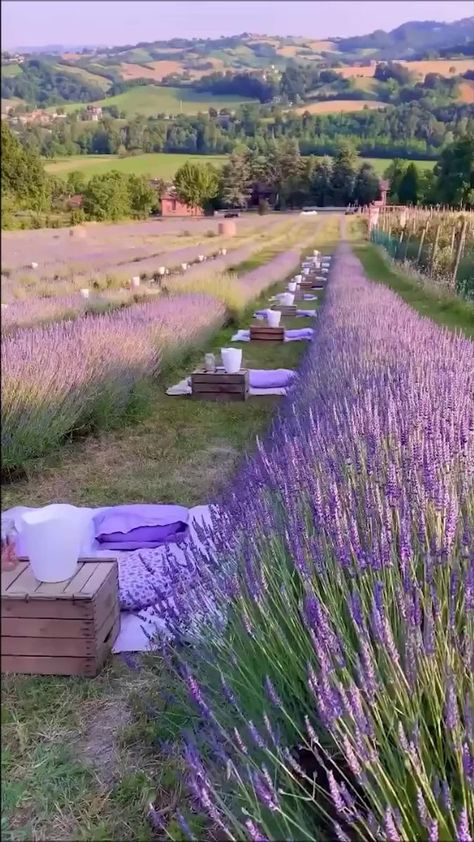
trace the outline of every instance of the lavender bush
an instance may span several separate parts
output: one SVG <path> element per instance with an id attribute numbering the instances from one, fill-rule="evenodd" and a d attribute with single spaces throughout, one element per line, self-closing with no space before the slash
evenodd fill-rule
<path id="1" fill-rule="evenodd" d="M 158 603 L 171 631 L 182 636 L 200 615 L 200 645 L 176 649 L 182 683 L 198 714 L 199 727 L 187 739 L 186 755 L 190 790 L 203 811 L 230 839 L 455 840 L 471 842 L 474 831 L 474 368 L 474 344 L 419 317 L 390 291 L 365 281 L 359 263 L 344 247 L 336 259 L 316 338 L 285 407 L 223 505 L 205 555 L 199 556 L 187 581 L 170 568 L 173 597 Z"/>
<path id="2" fill-rule="evenodd" d="M 31 458 L 40 456 L 57 447 L 66 436 L 75 432 L 103 427 L 120 418 L 135 400 L 137 386 L 158 371 L 162 355 L 179 348 L 180 352 L 201 341 L 208 332 L 213 332 L 224 321 L 225 309 L 220 302 L 201 295 L 184 295 L 129 307 L 112 313 L 16 331 L 2 340 L 2 468 L 7 472 L 22 466 Z"/>

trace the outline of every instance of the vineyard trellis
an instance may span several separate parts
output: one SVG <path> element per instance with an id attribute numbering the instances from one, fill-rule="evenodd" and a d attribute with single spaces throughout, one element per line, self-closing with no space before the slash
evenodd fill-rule
<path id="1" fill-rule="evenodd" d="M 474 300 L 474 212 L 470 211 L 440 210 L 429 208 L 388 207 L 380 210 L 376 226 L 371 229 L 371 238 L 373 242 L 384 247 L 394 260 L 405 264 L 421 273 L 424 279 L 433 284 L 459 294 L 467 299 Z"/>

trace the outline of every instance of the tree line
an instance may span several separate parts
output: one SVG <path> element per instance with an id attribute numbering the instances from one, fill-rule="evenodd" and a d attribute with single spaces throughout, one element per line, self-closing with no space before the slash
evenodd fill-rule
<path id="1" fill-rule="evenodd" d="M 277 209 L 323 206 L 369 205 L 379 197 L 380 180 L 369 163 L 361 162 L 353 145 L 346 141 L 341 141 L 333 159 L 301 156 L 296 142 L 289 139 L 274 140 L 260 155 L 243 144 L 235 150 L 221 169 L 189 161 L 176 172 L 174 182 L 179 198 L 193 206 L 201 206 L 209 211 L 219 208 L 243 208 L 258 205 L 262 213 L 271 206 Z M 87 179 L 79 172 L 72 172 L 65 181 L 47 174 L 39 157 L 34 150 L 22 145 L 3 121 L 1 127 L 2 181 L 2 227 L 11 227 L 19 210 L 43 213 L 66 210 L 68 197 L 81 193 L 83 206 L 70 212 L 70 222 L 75 223 L 83 219 L 116 220 L 127 217 L 145 217 L 160 208 L 160 199 L 167 185 L 162 181 L 152 184 L 145 178 L 113 171 Z M 390 180 L 390 201 L 404 204 L 444 204 L 474 206 L 474 140 L 465 136 L 444 149 L 433 171 L 422 172 L 413 164 L 394 159 L 385 174 Z"/>
<path id="2" fill-rule="evenodd" d="M 208 114 L 182 115 L 168 120 L 164 115 L 149 118 L 141 117 L 117 121 L 123 115 L 112 105 L 97 124 L 84 122 L 73 114 L 49 127 L 32 126 L 16 127 L 24 143 L 44 157 L 51 157 L 84 154 L 132 154 L 158 152 L 197 154 L 228 154 L 244 143 L 259 154 L 265 152 L 267 145 L 275 140 L 294 138 L 302 155 L 334 154 L 342 137 L 356 144 L 361 155 L 368 157 L 427 159 L 436 160 L 441 149 L 463 135 L 474 135 L 474 116 L 470 105 L 451 105 L 428 109 L 420 102 L 410 102 L 395 108 L 323 115 L 306 113 L 285 112 L 281 107 L 244 104 L 233 113 L 226 109 L 217 110 L 210 107 Z"/>

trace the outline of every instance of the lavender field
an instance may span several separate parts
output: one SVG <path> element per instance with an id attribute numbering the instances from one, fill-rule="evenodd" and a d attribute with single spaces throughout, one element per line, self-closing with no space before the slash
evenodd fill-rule
<path id="1" fill-rule="evenodd" d="M 274 223 L 266 228 L 265 244 L 273 244 L 275 256 L 260 267 L 241 276 L 225 275 L 225 269 L 243 262 L 263 247 L 259 237 L 235 246 L 213 263 L 199 263 L 180 277 L 183 282 L 167 280 L 170 295 L 164 297 L 158 289 L 138 303 L 132 303 L 136 295 L 123 290 L 121 295 L 88 299 L 73 295 L 39 299 L 35 297 L 11 305 L 2 313 L 2 462 L 4 475 L 8 476 L 25 467 L 33 460 L 57 449 L 71 437 L 110 428 L 136 411 L 145 399 L 148 384 L 160 374 L 164 361 L 182 357 L 218 330 L 229 317 L 231 306 L 236 314 L 264 289 L 283 279 L 298 266 L 300 250 L 314 235 L 314 224 L 286 226 L 284 234 L 269 235 Z M 293 236 L 298 244 L 298 249 L 288 248 Z"/>
<path id="2" fill-rule="evenodd" d="M 194 724 L 186 738 L 187 781 L 194 802 L 224 838 L 256 840 L 302 839 L 377 840 L 472 840 L 474 833 L 474 364 L 474 343 L 417 315 L 392 292 L 365 279 L 358 260 L 340 246 L 316 333 L 297 382 L 268 434 L 222 501 L 209 540 L 209 556 L 198 559 L 186 582 L 171 569 L 172 593 L 160 602 L 160 612 L 172 633 L 198 645 L 176 648 L 168 666 L 178 665 L 174 699 L 183 696 L 181 715 Z M 193 826 L 193 810 L 178 817 L 185 839 Z M 151 814 L 156 829 L 166 830 L 166 818 L 156 810 Z"/>

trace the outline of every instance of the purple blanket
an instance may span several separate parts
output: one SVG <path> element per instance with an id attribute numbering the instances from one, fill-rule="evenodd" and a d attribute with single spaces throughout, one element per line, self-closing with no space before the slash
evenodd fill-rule
<path id="1" fill-rule="evenodd" d="M 95 537 L 102 549 L 119 550 L 125 551 L 146 548 L 154 548 L 167 543 L 176 543 L 187 537 L 189 529 L 188 524 L 188 510 L 179 506 L 144 504 L 137 504 L 112 507 L 102 512 L 94 518 Z"/>

